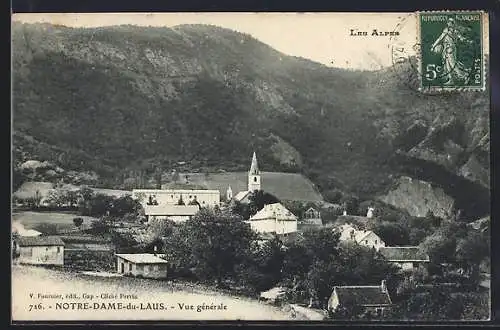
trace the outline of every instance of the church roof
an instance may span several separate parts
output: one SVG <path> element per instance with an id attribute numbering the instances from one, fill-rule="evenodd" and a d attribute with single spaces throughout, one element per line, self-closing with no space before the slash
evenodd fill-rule
<path id="1" fill-rule="evenodd" d="M 251 191 L 241 191 L 233 198 L 236 200 L 240 202 L 244 199 L 249 196 L 250 192 Z"/>
<path id="2" fill-rule="evenodd" d="M 253 155 L 250 169 L 249 173 L 252 174 L 259 174 L 258 162 L 257 161 L 256 153 L 254 151 Z"/>

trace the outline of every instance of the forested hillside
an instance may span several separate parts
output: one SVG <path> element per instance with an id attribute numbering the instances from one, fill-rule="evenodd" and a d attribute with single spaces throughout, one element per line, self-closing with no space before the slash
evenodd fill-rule
<path id="1" fill-rule="evenodd" d="M 421 179 L 441 187 L 458 202 L 457 206 L 475 217 L 489 213 L 489 105 L 486 93 L 451 93 L 446 96 L 422 95 L 408 82 L 415 73 L 409 65 L 372 72 L 362 72 L 337 69 L 280 53 L 250 36 L 214 26 L 184 25 L 173 28 L 122 26 L 93 29 L 70 28 L 45 24 L 27 24 L 13 23 L 14 174 L 23 180 L 19 165 L 28 160 L 49 161 L 67 170 L 97 172 L 101 184 L 115 189 L 139 172 L 150 176 L 159 169 L 170 171 L 182 164 L 182 170 L 205 172 L 221 170 L 232 171 L 247 170 L 252 151 L 258 152 L 260 167 L 266 171 L 300 172 L 310 178 L 324 194 L 337 190 L 369 198 L 385 193 L 401 175 Z"/>

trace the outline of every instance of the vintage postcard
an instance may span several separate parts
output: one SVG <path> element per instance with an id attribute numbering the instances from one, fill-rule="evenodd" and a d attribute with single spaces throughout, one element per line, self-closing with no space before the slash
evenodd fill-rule
<path id="1" fill-rule="evenodd" d="M 287 320 L 332 322 L 349 320 L 380 321 L 465 321 L 490 319 L 490 118 L 488 13 L 478 10 L 394 13 L 163 13 L 13 14 L 12 19 L 12 268 L 12 322 L 51 321 Z"/>

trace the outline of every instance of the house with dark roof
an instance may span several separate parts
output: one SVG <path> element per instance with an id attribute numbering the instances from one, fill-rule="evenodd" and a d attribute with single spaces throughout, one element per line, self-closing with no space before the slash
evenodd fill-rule
<path id="1" fill-rule="evenodd" d="M 417 246 L 399 246 L 395 247 L 381 247 L 379 251 L 385 259 L 391 263 L 393 263 L 400 267 L 402 271 L 411 270 L 418 267 L 423 264 L 430 262 L 429 256 Z"/>
<path id="2" fill-rule="evenodd" d="M 64 265 L 64 243 L 60 237 L 56 236 L 22 236 L 16 239 L 16 251 L 18 254 L 16 261 L 22 264 L 51 265 Z"/>
<path id="3" fill-rule="evenodd" d="M 328 302 L 328 310 L 331 312 L 335 312 L 340 308 L 359 308 L 365 312 L 371 312 L 377 315 L 382 315 L 390 309 L 392 303 L 387 288 L 385 280 L 383 280 L 379 286 L 335 286 L 331 296 Z"/>
<path id="4" fill-rule="evenodd" d="M 145 278 L 151 278 L 158 279 L 167 277 L 168 263 L 167 261 L 156 254 L 142 253 L 137 253 L 133 254 L 116 254 L 117 260 L 117 272 L 120 274 L 144 277 Z"/>

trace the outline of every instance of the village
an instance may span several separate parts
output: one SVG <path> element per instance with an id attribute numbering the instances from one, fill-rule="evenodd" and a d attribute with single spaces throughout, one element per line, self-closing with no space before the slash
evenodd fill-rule
<path id="1" fill-rule="evenodd" d="M 247 177 L 247 189 L 235 191 L 228 185 L 224 193 L 217 189 L 136 189 L 110 203 L 98 220 L 89 221 L 83 216 L 73 218 L 74 227 L 61 232 L 44 225 L 37 230 L 13 226 L 12 247 L 14 264 L 39 266 L 71 271 L 148 279 L 159 281 L 175 278 L 189 281 L 193 278 L 216 282 L 218 287 L 254 297 L 260 301 L 288 308 L 292 318 L 297 318 L 299 314 L 308 319 L 396 319 L 405 308 L 414 315 L 419 313 L 419 304 L 425 304 L 425 299 L 416 297 L 435 297 L 435 293 L 425 296 L 426 290 L 444 288 L 441 299 L 449 300 L 462 292 L 489 292 L 489 282 L 483 278 L 472 284 L 473 273 L 463 264 L 455 268 L 446 260 L 433 260 L 423 244 L 392 244 L 386 241 L 387 233 L 376 232 L 376 224 L 381 214 L 375 205 L 367 205 L 364 214 L 349 214 L 349 206 L 318 201 L 288 201 L 278 194 L 268 191 L 254 151 Z M 177 242 L 183 237 L 194 241 L 183 245 Z M 443 226 L 440 220 L 433 218 L 435 228 Z M 484 230 L 484 226 L 473 228 L 466 229 L 474 232 Z M 463 228 L 450 223 L 446 229 Z M 200 242 L 200 247 L 190 247 L 195 240 Z M 248 270 L 239 269 L 239 264 L 248 265 Z M 75 196 L 74 204 L 86 196 Z M 299 258 L 311 259 L 300 264 Z M 455 274 L 456 281 L 450 280 L 451 273 Z M 222 263 L 221 259 L 226 258 L 229 265 Z M 192 267 L 181 267 L 189 262 Z"/>

